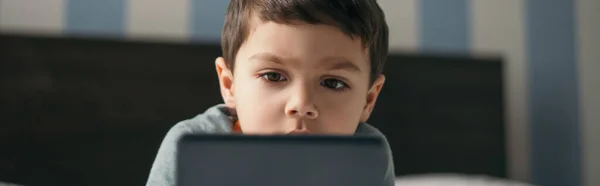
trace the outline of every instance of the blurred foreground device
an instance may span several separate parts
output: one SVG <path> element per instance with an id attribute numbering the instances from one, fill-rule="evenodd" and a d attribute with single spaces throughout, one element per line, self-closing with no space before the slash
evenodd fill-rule
<path id="1" fill-rule="evenodd" d="M 236 135 L 190 135 L 182 138 L 179 142 L 179 148 L 177 160 L 177 186 L 194 186 L 198 185 L 211 186 L 236 186 L 240 185 L 281 186 L 325 186 L 340 185 L 349 186 L 382 185 L 383 178 L 387 166 L 385 148 L 383 141 L 376 137 L 306 136 L 258 136 Z"/>

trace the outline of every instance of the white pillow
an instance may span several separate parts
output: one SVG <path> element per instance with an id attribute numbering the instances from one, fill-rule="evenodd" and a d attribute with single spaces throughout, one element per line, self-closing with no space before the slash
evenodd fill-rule
<path id="1" fill-rule="evenodd" d="M 476 175 L 454 174 L 423 174 L 421 175 L 414 175 L 398 177 L 395 182 L 395 186 L 532 186 L 532 185 L 525 183 L 509 180 L 501 179 L 483 175 Z"/>
<path id="2" fill-rule="evenodd" d="M 0 186 L 22 186 L 20 185 L 9 183 L 4 182 L 0 181 Z"/>

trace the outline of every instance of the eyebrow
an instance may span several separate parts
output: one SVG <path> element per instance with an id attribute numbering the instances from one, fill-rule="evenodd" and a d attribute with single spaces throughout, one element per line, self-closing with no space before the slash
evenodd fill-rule
<path id="1" fill-rule="evenodd" d="M 282 58 L 276 55 L 268 53 L 259 53 L 250 57 L 249 60 L 255 60 L 266 61 L 275 63 L 282 64 Z"/>
<path id="2" fill-rule="evenodd" d="M 322 60 L 322 61 L 328 65 L 327 70 L 346 70 L 352 72 L 360 73 L 361 72 L 360 68 L 348 60 L 344 58 L 338 57 L 327 57 Z M 279 64 L 283 64 L 284 58 L 278 56 L 270 53 L 259 53 L 250 57 L 249 60 L 258 60 L 271 62 Z"/>
<path id="3" fill-rule="evenodd" d="M 353 63 L 348 60 L 347 60 L 343 58 L 334 57 L 330 58 L 325 58 L 328 60 L 324 60 L 331 64 L 327 69 L 330 70 L 346 70 L 352 72 L 360 73 L 361 72 L 360 68 Z"/>

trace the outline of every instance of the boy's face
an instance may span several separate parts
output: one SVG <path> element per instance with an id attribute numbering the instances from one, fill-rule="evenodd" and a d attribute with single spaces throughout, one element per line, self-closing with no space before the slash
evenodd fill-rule
<path id="1" fill-rule="evenodd" d="M 324 25 L 313 25 L 302 23 L 290 25 L 255 20 L 246 40 L 240 48 L 237 54 L 233 72 L 227 68 L 222 58 L 218 58 L 216 62 L 223 98 L 228 106 L 235 109 L 243 132 L 247 134 L 277 134 L 300 133 L 350 135 L 354 133 L 359 123 L 368 119 L 384 81 L 383 75 L 377 78 L 373 86 L 369 86 L 370 67 L 368 50 L 364 48 L 359 37 L 352 38 L 335 27 Z"/>

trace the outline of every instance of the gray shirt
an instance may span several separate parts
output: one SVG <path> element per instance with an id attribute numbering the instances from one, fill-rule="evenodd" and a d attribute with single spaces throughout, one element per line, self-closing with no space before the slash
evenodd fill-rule
<path id="1" fill-rule="evenodd" d="M 149 177 L 146 184 L 148 186 L 175 186 L 175 171 L 177 142 L 181 136 L 188 134 L 200 134 L 204 133 L 217 134 L 227 134 L 232 132 L 233 121 L 229 112 L 225 105 L 221 104 L 212 107 L 193 118 L 179 122 L 170 129 L 163 140 L 151 169 Z M 372 135 L 379 136 L 383 138 L 387 147 L 388 166 L 384 180 L 385 186 L 393 186 L 395 178 L 392 155 L 387 141 L 382 133 L 375 128 L 365 123 L 360 123 L 355 134 L 356 135 Z"/>

